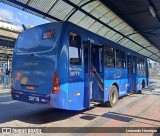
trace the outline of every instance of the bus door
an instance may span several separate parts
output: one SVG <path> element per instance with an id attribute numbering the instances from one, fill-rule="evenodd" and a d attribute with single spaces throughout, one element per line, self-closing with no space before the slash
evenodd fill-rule
<path id="1" fill-rule="evenodd" d="M 134 55 L 133 59 L 133 63 L 132 61 L 133 68 L 132 66 L 133 70 L 131 71 L 133 71 L 132 76 L 132 89 L 133 91 L 137 91 L 137 72 L 136 61 L 136 57 Z"/>
<path id="2" fill-rule="evenodd" d="M 147 81 L 147 87 L 149 84 L 149 64 L 147 59 L 145 63 L 145 68 Z"/>
<path id="3" fill-rule="evenodd" d="M 91 69 L 93 73 L 92 77 L 91 78 L 93 83 L 92 84 L 92 99 L 95 100 L 99 101 L 103 101 L 104 97 L 104 70 L 104 46 L 97 45 L 93 45 L 91 49 Z"/>
<path id="4" fill-rule="evenodd" d="M 103 101 L 104 92 L 103 94 L 104 86 L 104 77 L 103 56 L 103 46 L 94 46 L 89 40 L 88 42 L 84 44 L 84 72 L 85 70 L 84 77 L 84 106 L 85 108 L 89 108 L 90 106 L 90 100 L 96 100 Z"/>
<path id="5" fill-rule="evenodd" d="M 129 83 L 128 93 L 131 93 L 132 91 L 136 91 L 136 83 L 137 85 L 136 76 L 136 58 L 130 55 L 128 55 L 127 58 L 128 73 L 128 77 Z"/>
<path id="6" fill-rule="evenodd" d="M 90 91 L 90 79 L 91 81 L 90 77 L 91 78 L 90 72 L 91 68 L 90 70 L 91 66 L 91 42 L 89 41 L 85 41 L 83 44 L 83 48 L 84 46 L 83 50 L 84 66 L 84 107 L 86 108 L 90 108 L 90 96 L 91 98 L 90 94 L 91 96 Z"/>

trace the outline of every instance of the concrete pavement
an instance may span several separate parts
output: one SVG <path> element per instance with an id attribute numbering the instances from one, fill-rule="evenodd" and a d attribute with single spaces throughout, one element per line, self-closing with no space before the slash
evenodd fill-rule
<path id="1" fill-rule="evenodd" d="M 0 88 L 0 97 L 8 95 L 10 95 L 10 91 L 12 90 L 8 89 L 4 89 Z"/>
<path id="2" fill-rule="evenodd" d="M 132 95 L 120 98 L 118 104 L 113 108 L 109 108 L 101 106 L 103 105 L 97 104 L 93 105 L 91 109 L 80 111 L 69 111 L 57 109 L 53 109 L 42 105 L 35 105 L 17 101 L 13 101 L 9 95 L 4 96 L 0 98 L 0 127 L 58 127 L 86 127 L 84 128 L 91 127 L 132 127 L 160 127 L 160 80 L 152 80 L 149 88 L 145 89 L 142 94 L 132 94 Z M 141 135 L 148 136 L 158 136 L 158 134 L 150 133 L 101 133 L 97 135 L 103 135 L 121 136 L 125 135 L 126 136 L 137 136 Z M 98 133 L 76 134 L 72 133 L 72 134 L 67 133 L 66 135 L 96 135 Z M 64 132 L 61 134 L 55 134 L 58 135 L 64 135 Z M 50 134 L 46 134 L 47 136 Z"/>

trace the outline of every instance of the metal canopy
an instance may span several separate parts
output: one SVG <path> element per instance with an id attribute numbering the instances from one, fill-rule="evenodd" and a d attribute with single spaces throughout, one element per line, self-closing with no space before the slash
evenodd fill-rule
<path id="1" fill-rule="evenodd" d="M 130 25 L 135 29 L 135 33 L 137 32 L 144 36 L 147 39 L 154 45 L 159 49 L 160 49 L 160 37 L 159 39 L 160 31 L 160 1 L 158 0 L 136 0 L 138 1 L 132 0 L 103 0 L 103 3 L 118 15 L 122 18 Z"/>
<path id="2" fill-rule="evenodd" d="M 123 20 L 111 11 L 111 10 L 100 1 L 96 0 L 41 0 L 0 0 L 2 2 L 20 9 L 22 10 L 41 17 L 51 21 L 58 21 L 63 20 L 63 21 L 67 20 L 84 28 L 98 34 L 119 44 L 139 53 L 153 60 L 158 61 L 160 62 L 160 52 L 157 45 L 154 43 L 143 34 L 137 31 L 137 29 L 134 29 Z M 144 27 L 144 29 L 146 24 L 144 22 L 140 22 Z M 131 0 L 119 0 L 126 2 L 126 3 Z M 105 2 L 107 6 L 107 0 Z M 116 3 L 116 0 L 113 0 L 115 3 Z M 112 0 L 108 0 L 111 2 Z M 137 1 L 141 1 L 143 0 L 139 0 Z"/>

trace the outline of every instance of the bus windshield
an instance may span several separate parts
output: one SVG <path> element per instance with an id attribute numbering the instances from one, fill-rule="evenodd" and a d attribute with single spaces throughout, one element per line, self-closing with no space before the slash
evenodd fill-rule
<path id="1" fill-rule="evenodd" d="M 44 27 L 38 26 L 40 27 L 35 27 L 24 31 L 20 33 L 20 34 L 17 41 L 16 46 L 16 51 L 19 53 L 28 53 L 37 52 L 37 53 L 41 52 L 45 52 L 51 50 L 54 45 L 56 39 L 55 36 L 55 31 L 53 26 L 48 27 Z"/>

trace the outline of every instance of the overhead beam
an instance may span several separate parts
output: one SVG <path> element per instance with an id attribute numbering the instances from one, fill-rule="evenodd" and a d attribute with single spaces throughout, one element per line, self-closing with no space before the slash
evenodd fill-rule
<path id="1" fill-rule="evenodd" d="M 56 1 L 47 12 L 47 14 L 51 11 L 56 4 L 57 4 L 58 0 L 56 0 Z"/>
<path id="2" fill-rule="evenodd" d="M 81 5 L 80 8 L 81 8 L 90 3 L 96 0 L 91 0 Z M 69 16 L 66 20 L 69 20 L 71 17 L 78 9 L 76 8 Z"/>

